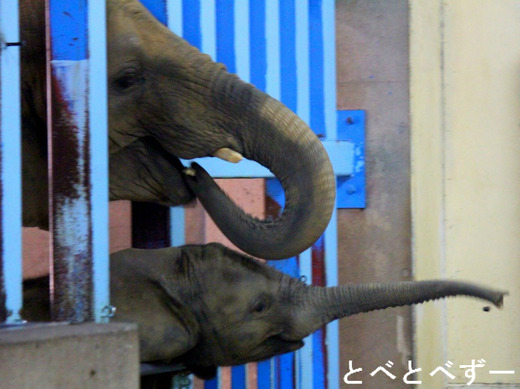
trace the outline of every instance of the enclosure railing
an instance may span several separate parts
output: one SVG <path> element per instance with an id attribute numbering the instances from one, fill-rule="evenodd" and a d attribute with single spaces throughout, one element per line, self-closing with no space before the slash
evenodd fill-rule
<path id="1" fill-rule="evenodd" d="M 53 317 L 58 320 L 78 322 L 90 320 L 105 321 L 109 310 L 108 237 L 108 177 L 105 0 L 48 0 L 49 59 L 48 66 L 50 147 L 49 167 L 53 266 L 51 276 L 53 291 Z M 158 19 L 217 61 L 226 63 L 230 70 L 283 102 L 309 124 L 323 141 L 338 176 L 351 176 L 356 168 L 352 158 L 356 147 L 350 142 L 339 141 L 337 131 L 334 18 L 334 0 L 246 0 L 242 1 L 160 0 L 141 0 Z M 21 183 L 20 126 L 18 0 L 0 0 L 1 117 L 0 184 L 0 232 L 0 321 L 18 322 L 22 302 L 21 230 Z M 298 354 L 259 366 L 258 388 L 274 388 L 282 384 L 276 372 L 288 366 L 291 370 L 285 378 L 298 388 L 339 387 L 338 322 L 328 324 L 326 332 L 311 336 Z M 331 224 L 317 246 L 278 266 L 296 276 L 305 276 L 308 282 L 318 282 L 329 286 L 337 284 L 337 243 L 336 216 L 334 212 Z M 172 208 L 172 244 L 184 244 L 184 214 L 182 208 Z M 271 177 L 270 172 L 243 161 L 240 167 L 240 177 Z M 213 161 L 200 163 L 216 176 L 233 177 L 236 173 Z M 245 369 L 238 367 L 232 370 L 233 388 L 241 387 Z M 268 195 L 279 200 L 277 184 L 273 181 L 267 185 Z M 323 269 L 318 273 L 312 268 L 319 261 Z M 207 382 L 208 389 L 218 383 Z"/>
<path id="2" fill-rule="evenodd" d="M 47 22 L 50 42 L 48 64 L 48 126 L 53 129 L 49 133 L 49 179 L 53 262 L 51 267 L 52 317 L 56 320 L 76 322 L 105 320 L 109 306 L 108 257 L 108 174 L 105 4 L 105 0 L 47 0 Z M 21 222 L 22 212 L 21 183 L 20 88 L 20 45 L 18 6 L 18 0 L 0 0 L 1 72 L 1 221 L 0 312 L 4 312 L 2 320 L 12 324 L 21 320 L 19 314 L 22 304 L 22 267 Z"/>
<path id="3" fill-rule="evenodd" d="M 106 20 L 105 0 L 48 0 L 47 22 L 49 38 L 48 94 L 49 160 L 49 170 L 51 253 L 53 260 L 51 268 L 51 283 L 53 291 L 52 317 L 56 320 L 79 322 L 96 319 L 99 323 L 106 317 L 109 304 L 109 270 L 108 191 L 108 135 L 106 55 Z"/>

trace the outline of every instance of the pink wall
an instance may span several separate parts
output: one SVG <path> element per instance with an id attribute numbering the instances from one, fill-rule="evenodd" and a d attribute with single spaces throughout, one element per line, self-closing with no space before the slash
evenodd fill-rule
<path id="1" fill-rule="evenodd" d="M 36 228 L 23 228 L 23 275 L 24 279 L 33 278 L 49 274 L 49 265 L 48 261 L 49 255 L 49 233 Z M 130 219 L 131 203 L 128 201 L 116 201 L 110 203 L 110 252 L 118 251 L 125 248 L 131 247 L 131 217 Z"/>

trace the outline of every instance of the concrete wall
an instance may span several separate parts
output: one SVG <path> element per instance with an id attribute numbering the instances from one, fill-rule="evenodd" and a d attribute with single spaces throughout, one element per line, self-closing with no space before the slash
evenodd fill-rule
<path id="1" fill-rule="evenodd" d="M 127 324 L 90 324 L 77 325 L 49 324 L 17 329 L 3 329 L 0 333 L 0 387 L 7 389 L 70 389 L 74 388 L 95 389 L 101 388 L 110 389 L 137 389 L 139 385 L 139 362 L 137 329 L 135 325 Z"/>
<path id="2" fill-rule="evenodd" d="M 477 370 L 477 382 L 488 388 L 494 387 L 491 383 L 520 383 L 520 337 L 518 329 L 520 314 L 520 293 L 518 279 L 520 272 L 520 95 L 520 2 L 516 0 L 431 0 L 422 2 L 411 1 L 411 91 L 414 258 L 417 278 L 436 277 L 473 280 L 511 291 L 503 310 L 482 311 L 483 303 L 461 299 L 418 307 L 416 311 L 417 333 L 417 362 L 425 371 L 421 375 L 425 387 L 442 388 L 449 384 L 465 384 L 469 381 L 460 365 L 470 364 L 471 360 L 485 359 L 485 366 Z M 440 375 L 432 380 L 426 372 L 449 360 L 453 362 L 454 380 L 443 379 Z M 515 370 L 516 375 L 490 375 L 488 370 Z"/>
<path id="3" fill-rule="evenodd" d="M 365 210 L 342 210 L 338 211 L 339 271 L 340 283 L 409 280 L 411 273 L 410 217 L 409 100 L 408 54 L 408 2 L 404 0 L 338 0 L 336 4 L 336 24 L 338 109 L 365 109 L 367 113 L 367 126 L 366 153 L 368 206 Z M 369 376 L 370 372 L 390 360 L 394 363 L 391 372 L 401 378 L 407 371 L 407 362 L 411 357 L 411 311 L 407 308 L 399 308 L 354 316 L 340 322 L 340 372 L 347 373 L 349 360 L 353 361 L 354 367 L 360 367 L 364 370 L 354 378 L 363 380 L 363 388 L 410 388 L 401 379 L 391 380 L 384 375 Z"/>

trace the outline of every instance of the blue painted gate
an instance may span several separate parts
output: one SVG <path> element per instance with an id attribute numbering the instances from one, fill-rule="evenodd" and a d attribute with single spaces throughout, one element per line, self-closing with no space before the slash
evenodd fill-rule
<path id="1" fill-rule="evenodd" d="M 363 176 L 362 130 L 365 114 L 359 111 L 338 113 L 336 109 L 334 11 L 334 0 L 142 0 L 157 18 L 217 61 L 225 63 L 228 69 L 283 102 L 309 124 L 323 141 L 332 161 L 338 180 L 338 205 L 345 207 L 364 207 Z M 256 387 L 261 388 L 339 388 L 338 322 L 334 322 L 309 337 L 304 348 L 295 353 L 281 356 L 258 364 Z M 278 268 L 296 277 L 304 276 L 308 283 L 331 286 L 337 284 L 337 243 L 336 214 L 332 215 L 331 223 L 324 235 L 313 247 L 295 258 L 272 263 Z M 3 259 L 0 263 L 0 304 L 15 315 L 0 319 L 10 321 L 18 320 L 16 313 L 21 304 L 21 277 L 20 256 L 21 246 L 16 228 L 4 229 L 0 231 L 1 252 Z M 283 191 L 267 170 L 245 161 L 230 171 L 229 165 L 212 159 L 199 162 L 215 177 L 264 177 L 268 179 L 266 195 L 283 205 Z M 1 0 L 1 26 L 6 42 L 0 41 L 2 86 L 6 87 L 14 78 L 6 72 L 18 61 L 18 48 L 9 51 L 5 43 L 18 41 L 17 26 L 6 23 L 17 19 L 16 13 L 6 14 L 13 2 Z M 1 161 L 2 189 L 3 226 L 8 225 L 5 218 L 10 216 L 4 203 L 15 204 L 10 210 L 20 213 L 19 181 L 13 182 L 10 192 L 6 190 L 10 177 L 19 180 L 19 154 L 10 159 Z M 2 151 L 19 148 L 19 136 L 9 137 L 12 133 L 7 125 L 19 128 L 19 123 L 10 119 L 19 116 L 19 107 L 10 107 L 4 98 L 1 109 Z M 171 212 L 172 226 L 171 245 L 184 244 L 184 216 L 182 208 L 173 208 Z M 53 70 L 59 72 L 58 68 L 82 66 L 83 57 L 59 57 L 57 48 L 53 48 Z M 247 380 L 245 366 L 232 368 L 231 385 L 233 389 L 245 389 Z M 96 320 L 101 321 L 101 309 L 106 303 L 107 292 L 103 292 L 95 312 Z M 206 388 L 221 387 L 219 379 L 205 383 Z M 108 287 L 107 277 L 98 275 L 94 278 L 103 278 L 103 289 Z M 106 250 L 100 248 L 102 260 L 106 267 Z M 106 177 L 106 166 L 100 174 Z M 17 200 L 11 200 L 11 194 L 17 196 Z M 357 139 L 357 144 L 346 139 Z M 96 106 L 89 100 L 92 109 Z"/>
<path id="2" fill-rule="evenodd" d="M 141 0 L 155 16 L 174 31 L 217 61 L 226 64 L 228 69 L 272 96 L 280 100 L 305 120 L 322 140 L 328 152 L 338 179 L 338 206 L 345 208 L 364 208 L 364 180 L 363 141 L 364 111 L 336 112 L 336 97 L 334 0 Z M 306 339 L 304 348 L 295 353 L 280 356 L 258 364 L 256 386 L 260 389 L 297 388 L 339 388 L 338 322 L 334 322 Z M 275 267 L 295 277 L 304 277 L 306 281 L 315 285 L 331 286 L 337 284 L 337 244 L 336 213 L 324 235 L 313 247 L 295 258 L 270 263 Z M 267 177 L 266 196 L 283 205 L 283 191 L 270 172 L 251 161 L 243 161 L 237 167 L 213 158 L 197 160 L 214 177 Z M 172 227 L 171 245 L 184 244 L 184 214 L 182 208 L 172 208 L 171 213 Z M 231 389 L 246 389 L 248 380 L 246 366 L 237 366 L 231 370 Z M 218 378 L 204 383 L 207 389 L 223 387 Z"/>

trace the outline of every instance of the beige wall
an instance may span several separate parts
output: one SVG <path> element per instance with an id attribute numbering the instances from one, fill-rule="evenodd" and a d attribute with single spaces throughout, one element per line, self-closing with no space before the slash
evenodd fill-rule
<path id="1" fill-rule="evenodd" d="M 425 387 L 442 388 L 449 384 L 469 382 L 459 365 L 471 364 L 471 360 L 485 359 L 485 367 L 477 368 L 477 381 L 487 388 L 493 387 L 489 383 L 520 383 L 520 289 L 518 281 L 520 270 L 520 0 L 442 0 L 414 1 L 410 2 L 411 19 L 410 36 L 412 175 L 413 254 L 416 279 L 436 277 L 477 281 L 511 291 L 503 310 L 482 311 L 485 304 L 471 299 L 459 299 L 419 306 L 416 310 L 416 363 L 424 370 L 420 375 Z M 454 380 L 432 379 L 427 373 L 448 361 L 453 362 Z M 488 370 L 517 370 L 515 375 L 490 375 Z"/>

